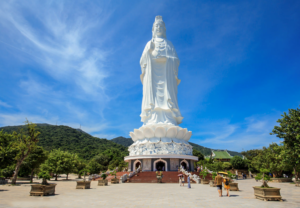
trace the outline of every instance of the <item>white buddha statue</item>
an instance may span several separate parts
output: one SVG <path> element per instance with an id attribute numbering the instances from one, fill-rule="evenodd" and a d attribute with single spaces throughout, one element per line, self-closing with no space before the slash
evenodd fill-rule
<path id="1" fill-rule="evenodd" d="M 172 43 L 166 39 L 166 28 L 161 16 L 156 16 L 152 31 L 152 39 L 146 45 L 141 58 L 140 62 L 142 73 L 140 77 L 143 85 L 143 96 L 142 105 L 141 120 L 144 124 L 142 126 L 156 124 L 166 124 L 177 125 L 181 123 L 183 118 L 181 115 L 178 105 L 177 96 L 177 87 L 180 82 L 178 78 L 178 69 L 180 62 L 175 49 Z"/>
<path id="2" fill-rule="evenodd" d="M 141 119 L 143 124 L 140 128 L 130 132 L 130 136 L 134 142 L 129 148 L 130 156 L 143 155 L 164 155 L 168 154 L 177 155 L 192 155 L 192 147 L 188 142 L 193 132 L 179 126 L 183 118 L 180 112 L 177 99 L 178 85 L 180 81 L 178 78 L 178 69 L 180 62 L 174 47 L 171 42 L 166 39 L 166 28 L 161 16 L 156 16 L 152 31 L 152 38 L 146 45 L 141 58 L 140 62 L 142 73 L 140 77 L 143 87 L 143 93 Z"/>

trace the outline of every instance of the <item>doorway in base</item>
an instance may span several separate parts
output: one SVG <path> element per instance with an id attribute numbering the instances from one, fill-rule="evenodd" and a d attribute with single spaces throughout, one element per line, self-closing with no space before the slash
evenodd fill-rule
<path id="1" fill-rule="evenodd" d="M 186 169 L 187 171 L 187 166 L 186 162 L 182 162 L 181 165 L 185 171 Z"/>
<path id="2" fill-rule="evenodd" d="M 155 167 L 157 171 L 165 171 L 166 169 L 165 170 L 166 166 L 165 168 L 165 163 L 161 161 L 160 161 L 156 163 L 156 167 Z"/>

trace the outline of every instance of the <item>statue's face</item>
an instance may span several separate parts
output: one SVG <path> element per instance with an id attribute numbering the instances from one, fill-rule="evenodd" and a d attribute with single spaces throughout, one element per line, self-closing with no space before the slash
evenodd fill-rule
<path id="1" fill-rule="evenodd" d="M 163 36 L 165 34 L 165 30 L 164 26 L 162 22 L 158 22 L 154 24 L 154 34 L 156 34 L 158 36 Z"/>

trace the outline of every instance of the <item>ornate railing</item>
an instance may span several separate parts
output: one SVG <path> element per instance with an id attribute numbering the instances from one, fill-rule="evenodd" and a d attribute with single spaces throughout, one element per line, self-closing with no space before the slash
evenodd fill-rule
<path id="1" fill-rule="evenodd" d="M 182 166 L 181 165 L 180 170 L 184 175 L 189 176 L 191 180 L 192 180 L 198 184 L 202 181 L 201 180 L 200 177 L 195 174 L 192 174 L 185 170 L 184 170 Z"/>

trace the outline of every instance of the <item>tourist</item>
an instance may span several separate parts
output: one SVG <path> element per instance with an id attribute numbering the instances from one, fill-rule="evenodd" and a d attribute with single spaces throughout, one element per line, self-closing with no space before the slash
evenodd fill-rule
<path id="1" fill-rule="evenodd" d="M 197 172 L 200 172 L 200 167 L 198 166 L 197 168 Z"/>
<path id="2" fill-rule="evenodd" d="M 183 175 L 181 180 L 183 187 L 184 185 L 185 179 Z"/>
<path id="3" fill-rule="evenodd" d="M 219 175 L 221 174 L 217 173 L 217 176 L 215 178 L 215 184 L 216 184 L 219 195 L 219 197 L 222 197 L 222 187 L 223 177 Z"/>
<path id="4" fill-rule="evenodd" d="M 181 187 L 182 181 L 182 176 L 183 175 L 179 176 L 179 181 Z"/>
<path id="5" fill-rule="evenodd" d="M 230 180 L 228 177 L 225 177 L 224 182 L 224 188 L 225 188 L 227 192 L 227 196 L 229 197 L 230 195 L 229 194 L 230 184 L 229 186 Z"/>
<path id="6" fill-rule="evenodd" d="M 190 176 L 188 176 L 187 180 L 188 184 L 188 188 L 191 188 L 190 180 Z"/>
<path id="7" fill-rule="evenodd" d="M 238 171 L 236 169 L 236 180 L 238 180 Z"/>

